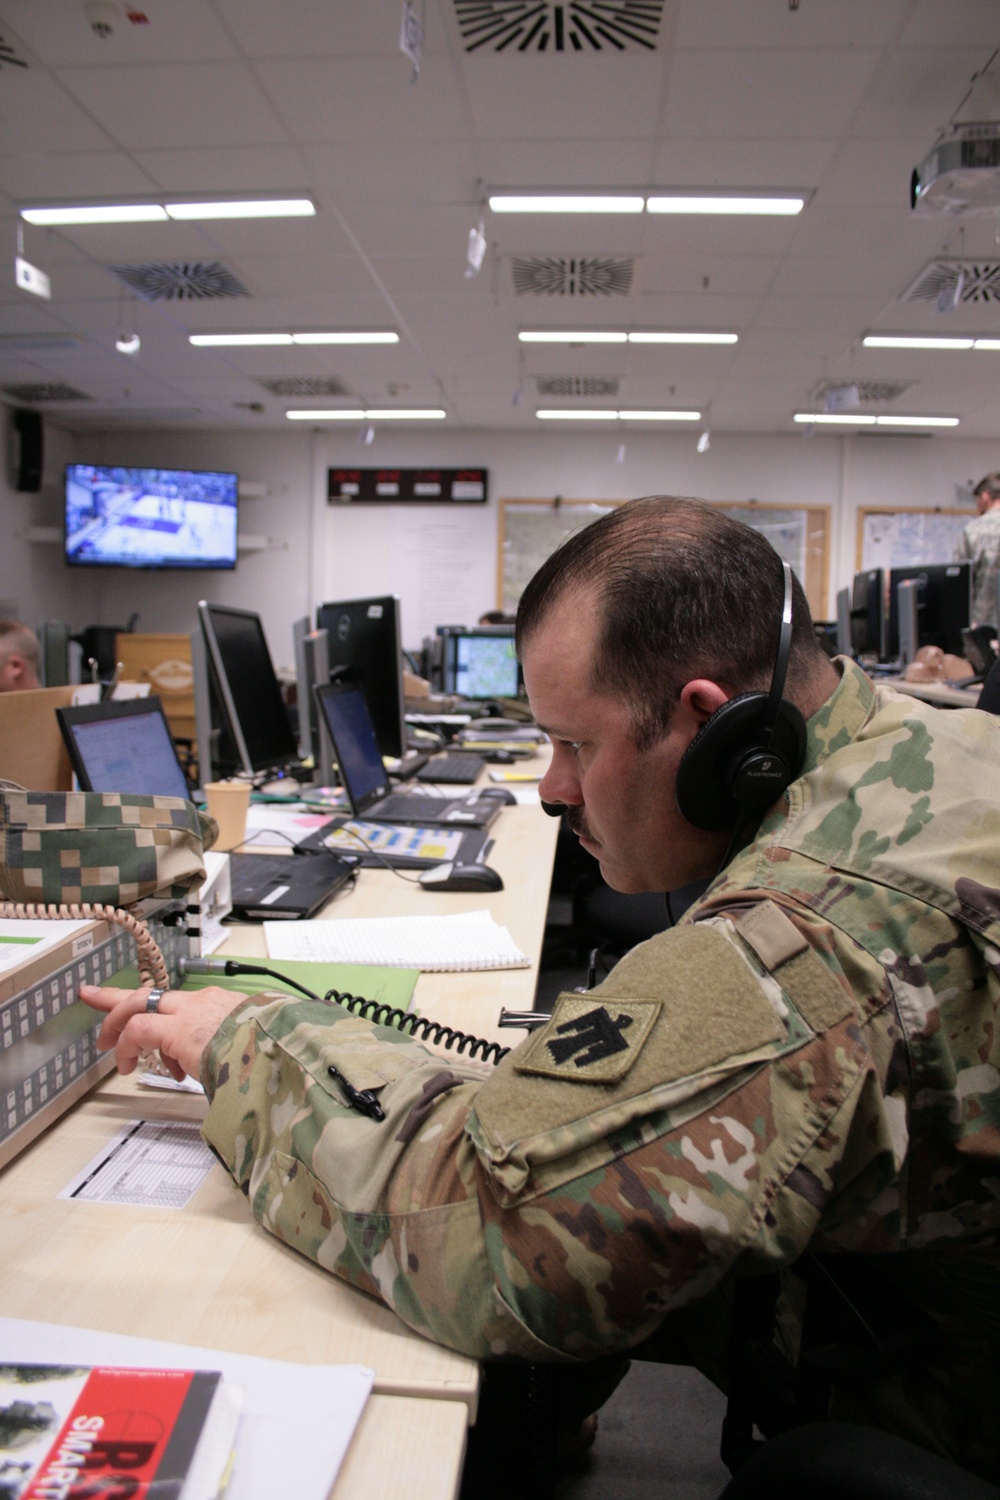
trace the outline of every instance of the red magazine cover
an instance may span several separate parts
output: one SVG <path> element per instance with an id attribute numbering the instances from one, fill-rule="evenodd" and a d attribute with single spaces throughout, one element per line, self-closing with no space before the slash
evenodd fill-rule
<path id="1" fill-rule="evenodd" d="M 219 1372 L 72 1366 L 0 1365 L 0 1500 L 168 1500 L 209 1500 L 218 1492 L 232 1444 L 236 1418 L 227 1419 L 224 1433 L 213 1434 L 210 1418 L 224 1388 Z"/>

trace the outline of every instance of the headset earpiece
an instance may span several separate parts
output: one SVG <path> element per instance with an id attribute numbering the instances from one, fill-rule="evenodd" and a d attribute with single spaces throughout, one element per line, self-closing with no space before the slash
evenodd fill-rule
<path id="1" fill-rule="evenodd" d="M 800 773 L 806 750 L 806 725 L 798 708 L 782 697 L 791 648 L 792 632 L 792 575 L 789 565 L 783 561 L 784 599 L 777 654 L 769 692 L 746 692 L 727 701 L 709 718 L 687 748 L 678 769 L 675 792 L 678 808 L 687 821 L 705 831 L 727 831 L 761 816 Z"/>
<path id="2" fill-rule="evenodd" d="M 738 695 L 724 704 L 705 723 L 684 754 L 677 772 L 675 795 L 679 810 L 686 820 L 704 831 L 726 831 L 763 813 L 798 775 L 805 754 L 806 728 L 800 711 L 785 699 L 780 704 L 769 746 L 762 742 L 768 695 L 762 691 Z"/>

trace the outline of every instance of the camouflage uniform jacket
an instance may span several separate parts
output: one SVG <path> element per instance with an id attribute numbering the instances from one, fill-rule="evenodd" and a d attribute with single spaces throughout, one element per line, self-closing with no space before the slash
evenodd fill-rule
<path id="1" fill-rule="evenodd" d="M 588 995 L 561 996 L 551 1019 L 484 1080 L 475 1065 L 438 1058 L 399 1034 L 314 1003 L 256 995 L 233 1013 L 206 1050 L 201 1074 L 212 1101 L 204 1130 L 267 1229 L 326 1268 L 385 1301 L 418 1332 L 478 1358 L 583 1359 L 636 1345 L 672 1311 L 705 1296 L 727 1274 L 786 1267 L 808 1246 L 904 1261 L 957 1248 L 991 1256 L 1000 1217 L 997 1042 L 993 1019 L 1000 979 L 1000 725 L 987 714 L 938 710 L 883 689 L 846 661 L 840 686 L 809 723 L 806 769 L 682 925 L 637 947 Z M 377 1088 L 387 1119 L 379 1124 L 346 1107 L 331 1065 L 356 1088 Z M 996 1294 L 977 1291 L 977 1317 L 998 1321 Z"/>
<path id="2" fill-rule="evenodd" d="M 959 560 L 971 560 L 973 565 L 971 619 L 974 624 L 998 625 L 998 607 L 1000 603 L 1000 505 L 973 519 L 964 529 L 955 554 Z"/>

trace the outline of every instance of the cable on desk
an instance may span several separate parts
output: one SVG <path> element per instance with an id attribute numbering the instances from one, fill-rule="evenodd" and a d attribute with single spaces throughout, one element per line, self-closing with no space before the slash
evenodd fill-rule
<path id="1" fill-rule="evenodd" d="M 321 997 L 300 983 L 275 969 L 234 959 L 199 959 L 181 958 L 180 965 L 181 974 L 220 974 L 230 977 L 246 974 L 271 977 L 298 990 L 308 998 L 330 1004 L 336 1003 L 354 1015 L 377 1024 L 390 1025 L 420 1040 L 428 1040 L 486 1062 L 499 1063 L 511 1049 L 498 1044 L 446 1026 L 432 1020 L 387 1004 L 333 989 Z"/>

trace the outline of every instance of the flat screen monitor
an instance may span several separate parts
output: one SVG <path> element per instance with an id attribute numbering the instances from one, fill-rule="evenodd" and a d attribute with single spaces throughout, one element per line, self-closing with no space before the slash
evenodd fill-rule
<path id="1" fill-rule="evenodd" d="M 850 611 L 850 642 L 852 652 L 857 656 L 870 656 L 880 660 L 884 654 L 884 580 L 882 568 L 863 570 L 855 574 L 852 587 Z"/>
<path id="2" fill-rule="evenodd" d="M 296 763 L 297 746 L 259 616 L 253 612 L 201 601 L 198 608 L 205 645 L 212 691 L 222 709 L 226 727 L 243 771 L 253 774 Z"/>
<path id="3" fill-rule="evenodd" d="M 889 600 L 886 654 L 892 660 L 900 653 L 899 637 L 898 586 L 900 582 L 914 580 L 918 585 L 918 647 L 937 646 L 946 652 L 963 656 L 963 630 L 969 627 L 971 608 L 971 562 L 965 562 L 893 568 L 889 570 Z"/>
<path id="4" fill-rule="evenodd" d="M 367 703 L 381 755 L 401 759 L 407 750 L 402 677 L 402 656 L 399 600 L 393 595 L 321 604 L 317 612 L 317 627 L 328 633 L 328 658 L 331 674 L 358 682 Z"/>
<path id="5" fill-rule="evenodd" d="M 162 569 L 234 569 L 237 558 L 237 478 L 236 473 L 73 464 L 66 467 L 65 498 L 65 560 L 69 565 Z"/>
<path id="6" fill-rule="evenodd" d="M 147 697 L 55 709 L 60 729 L 82 791 L 170 796 L 190 799 L 190 792 L 158 697 Z"/>
<path id="7" fill-rule="evenodd" d="M 459 631 L 449 630 L 442 633 L 442 691 L 471 700 L 485 700 L 517 697 L 520 681 L 520 671 L 514 648 L 514 626 L 474 627 Z"/>

